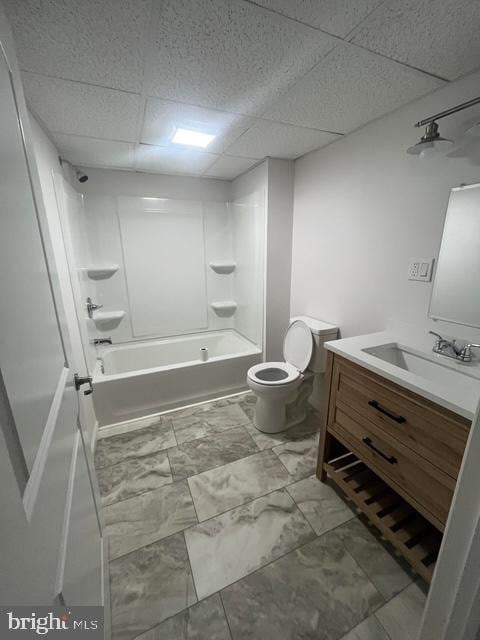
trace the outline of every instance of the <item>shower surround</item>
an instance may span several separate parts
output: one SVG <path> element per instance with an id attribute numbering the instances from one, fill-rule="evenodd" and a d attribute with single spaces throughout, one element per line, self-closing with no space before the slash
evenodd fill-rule
<path id="1" fill-rule="evenodd" d="M 77 299 L 77 313 L 85 319 L 89 337 L 84 340 L 95 388 L 94 401 L 98 426 L 103 427 L 221 395 L 238 392 L 246 388 L 246 374 L 249 368 L 262 360 L 263 343 L 265 262 L 265 190 L 257 190 L 232 202 L 194 200 L 114 193 L 86 193 L 81 214 L 83 249 L 78 251 L 73 275 L 81 281 L 80 292 L 102 307 L 86 319 L 83 299 Z M 111 338 L 113 346 L 106 349 L 92 344 L 97 338 Z"/>

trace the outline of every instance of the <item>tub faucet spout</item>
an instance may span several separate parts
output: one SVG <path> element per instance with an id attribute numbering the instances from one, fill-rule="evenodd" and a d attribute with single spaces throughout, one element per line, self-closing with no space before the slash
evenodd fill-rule
<path id="1" fill-rule="evenodd" d="M 97 346 L 103 344 L 108 344 L 112 345 L 112 341 L 111 337 L 107 337 L 109 338 L 97 338 L 92 341 L 95 346 Z"/>

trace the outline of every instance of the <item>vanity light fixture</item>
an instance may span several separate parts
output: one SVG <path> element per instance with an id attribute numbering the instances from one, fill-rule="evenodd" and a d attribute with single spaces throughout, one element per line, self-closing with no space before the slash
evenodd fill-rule
<path id="1" fill-rule="evenodd" d="M 171 141 L 176 144 L 206 148 L 215 137 L 215 135 L 203 133 L 198 131 L 180 128 L 177 129 Z"/>
<path id="2" fill-rule="evenodd" d="M 418 155 L 422 157 L 432 154 L 438 151 L 442 151 L 452 145 L 453 141 L 443 137 L 440 135 L 437 120 L 451 115 L 480 103 L 480 96 L 471 100 L 424 119 L 416 123 L 414 127 L 421 127 L 425 126 L 425 132 L 420 141 L 407 149 L 407 153 L 411 155 Z M 480 135 L 480 123 L 469 129 L 470 135 Z"/>
<path id="3" fill-rule="evenodd" d="M 453 141 L 442 137 L 438 130 L 438 125 L 434 120 L 426 125 L 425 132 L 419 142 L 407 149 L 407 153 L 411 155 L 418 155 L 423 156 L 437 151 L 441 151 L 453 144 Z"/>

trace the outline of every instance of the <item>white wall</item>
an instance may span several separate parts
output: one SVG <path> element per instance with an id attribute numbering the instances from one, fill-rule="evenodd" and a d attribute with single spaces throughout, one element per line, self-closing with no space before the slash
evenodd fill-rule
<path id="1" fill-rule="evenodd" d="M 291 275 L 293 215 L 294 171 L 294 162 L 289 160 L 273 159 L 268 159 L 267 231 L 266 297 L 266 317 L 265 352 L 267 360 L 283 360 L 283 339 L 290 320 Z"/>
<path id="2" fill-rule="evenodd" d="M 367 126 L 333 144 L 298 160 L 295 165 L 295 181 L 292 279 L 292 314 L 305 313 L 338 325 L 343 337 L 376 331 L 398 324 L 413 325 L 422 331 L 431 328 L 449 335 L 479 339 L 480 332 L 461 326 L 427 319 L 431 284 L 407 281 L 408 264 L 413 258 L 438 256 L 449 191 L 452 186 L 480 181 L 480 139 L 463 142 L 455 157 L 439 157 L 430 161 L 406 154 L 406 148 L 415 143 L 423 132 L 412 127 L 416 121 L 479 95 L 480 77 L 478 73 L 458 81 Z M 440 121 L 442 135 L 459 140 L 467 127 L 480 120 L 480 109 L 472 109 Z"/>
<path id="3" fill-rule="evenodd" d="M 263 189 L 238 198 L 229 204 L 232 220 L 233 249 L 232 253 L 236 266 L 233 276 L 233 284 L 234 298 L 237 304 L 237 309 L 235 315 L 235 329 L 262 349 L 263 343 L 263 319 L 264 303 L 263 299 L 264 285 L 265 216 L 265 190 Z"/>
<path id="4" fill-rule="evenodd" d="M 266 229 L 265 236 L 265 279 L 264 336 L 265 361 L 283 360 L 283 338 L 290 319 L 290 292 L 293 210 L 294 165 L 293 161 L 269 158 L 232 182 L 232 200 L 237 201 L 254 192 L 265 194 Z"/>
<path id="5" fill-rule="evenodd" d="M 86 195 L 118 195 L 162 197 L 166 198 L 224 202 L 228 200 L 230 195 L 230 182 L 223 180 L 153 174 L 138 172 L 101 169 L 83 168 L 89 177 L 88 181 L 81 184 L 80 190 Z"/>

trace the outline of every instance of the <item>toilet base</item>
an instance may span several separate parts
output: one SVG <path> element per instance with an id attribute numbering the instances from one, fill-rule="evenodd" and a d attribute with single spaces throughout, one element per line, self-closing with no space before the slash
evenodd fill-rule
<path id="1" fill-rule="evenodd" d="M 308 399 L 312 392 L 313 380 L 313 376 L 307 376 L 302 383 L 299 388 L 295 390 L 290 398 L 283 402 L 267 400 L 257 395 L 253 422 L 255 427 L 261 432 L 273 434 L 282 432 L 292 427 L 306 419 L 307 415 L 307 411 Z"/>

